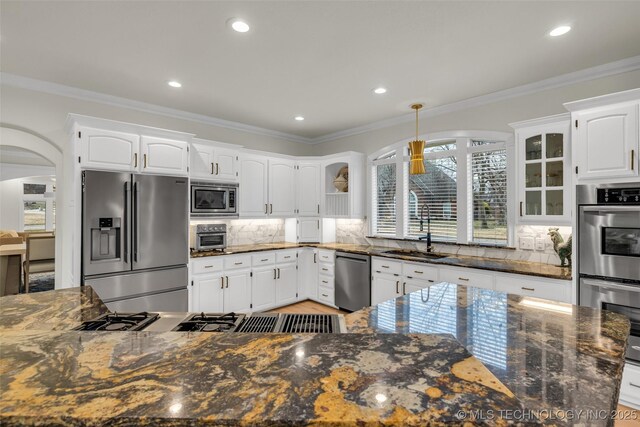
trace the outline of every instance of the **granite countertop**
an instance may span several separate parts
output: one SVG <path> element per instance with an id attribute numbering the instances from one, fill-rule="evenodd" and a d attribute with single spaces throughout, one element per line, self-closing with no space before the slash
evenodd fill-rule
<path id="1" fill-rule="evenodd" d="M 97 332 L 52 330 L 62 306 L 74 313 L 61 319 L 69 329 L 93 309 L 98 314 L 104 309 L 90 287 L 0 298 L 0 376 L 0 425 L 190 425 L 405 425 L 478 424 L 503 425 L 514 422 L 509 411 L 521 411 L 528 418 L 516 420 L 515 424 L 538 424 L 537 414 L 545 424 L 565 424 L 554 411 L 589 409 L 612 411 L 616 406 L 630 324 L 627 318 L 619 314 L 442 283 L 346 316 L 348 334 L 217 334 L 170 332 Z M 490 419 L 458 419 L 458 411 L 494 411 Z M 16 314 L 30 312 L 30 317 L 20 324 Z M 544 409 L 557 418 L 547 418 Z"/>
<path id="2" fill-rule="evenodd" d="M 452 335 L 484 364 L 529 410 L 547 410 L 557 414 L 568 409 L 583 410 L 598 408 L 616 409 L 630 324 L 628 318 L 617 313 L 488 290 L 445 283 L 439 284 L 347 315 L 345 319 L 349 332 L 414 334 L 447 333 Z"/>
<path id="3" fill-rule="evenodd" d="M 191 258 L 226 255 L 260 251 L 266 251 L 304 247 L 317 247 L 323 249 L 342 251 L 401 260 L 479 269 L 509 273 L 551 278 L 565 280 L 571 280 L 571 268 L 556 266 L 544 263 L 539 263 L 482 257 L 455 255 L 444 254 L 443 258 L 426 259 L 402 255 L 383 253 L 394 248 L 352 244 L 299 244 L 282 242 L 277 243 L 230 246 L 224 251 L 191 251 Z"/>

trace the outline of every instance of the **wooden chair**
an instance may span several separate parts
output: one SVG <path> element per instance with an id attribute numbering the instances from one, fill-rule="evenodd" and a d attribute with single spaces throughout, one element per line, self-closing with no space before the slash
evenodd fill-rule
<path id="1" fill-rule="evenodd" d="M 29 291 L 29 275 L 32 273 L 55 272 L 55 237 L 52 235 L 26 235 L 26 251 L 25 260 L 23 264 L 25 291 L 27 294 Z"/>

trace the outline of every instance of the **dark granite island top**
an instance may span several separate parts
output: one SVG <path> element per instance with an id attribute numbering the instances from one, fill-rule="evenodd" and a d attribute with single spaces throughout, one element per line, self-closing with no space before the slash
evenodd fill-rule
<path id="1" fill-rule="evenodd" d="M 555 314 L 498 292 L 440 284 L 427 291 L 414 293 L 347 316 L 350 333 L 329 335 L 239 334 L 56 331 L 54 327 L 39 328 L 47 314 L 38 314 L 38 301 L 51 302 L 51 295 L 25 295 L 36 322 L 21 324 L 10 314 L 20 309 L 20 297 L 0 301 L 0 424 L 5 425 L 315 425 L 361 425 L 524 424 L 539 423 L 530 410 L 580 409 L 615 410 L 629 325 L 628 320 L 618 314 L 560 305 L 573 314 Z M 89 304 L 76 293 L 64 293 L 75 303 L 76 314 L 65 320 L 71 328 L 78 319 L 79 307 L 100 310 L 100 305 Z M 481 410 L 485 419 L 458 418 L 458 411 L 468 413 Z M 546 419 L 545 424 L 565 424 L 568 420 Z M 598 420 L 590 424 L 609 425 L 611 420 Z M 441 300 L 436 311 L 429 301 Z M 55 315 L 44 303 L 39 307 Z M 513 411 L 528 415 L 520 419 Z M 63 301 L 63 293 L 52 300 Z"/>
<path id="2" fill-rule="evenodd" d="M 615 410 L 617 403 L 630 325 L 628 318 L 613 312 L 502 293 L 497 291 L 442 283 L 347 315 L 345 319 L 349 332 L 372 333 L 430 334 L 435 333 L 451 334 L 486 366 L 530 410 L 549 414 L 550 418 L 571 409 L 574 420 L 551 420 L 555 424 L 574 424 L 605 425 L 608 421 L 589 418 L 588 410 Z"/>

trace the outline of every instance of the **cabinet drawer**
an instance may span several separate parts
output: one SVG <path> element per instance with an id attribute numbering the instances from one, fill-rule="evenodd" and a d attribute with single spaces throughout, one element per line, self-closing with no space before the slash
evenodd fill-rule
<path id="1" fill-rule="evenodd" d="M 402 262 L 394 261 L 384 258 L 372 258 L 372 271 L 376 272 L 393 274 L 396 275 L 402 275 Z"/>
<path id="2" fill-rule="evenodd" d="M 330 289 L 334 289 L 334 277 L 321 274 L 319 277 L 319 286 L 321 287 L 325 287 Z"/>
<path id="3" fill-rule="evenodd" d="M 223 257 L 206 257 L 198 259 L 191 259 L 192 274 L 196 274 L 211 273 L 217 271 L 221 271 L 223 268 Z"/>
<path id="4" fill-rule="evenodd" d="M 335 262 L 335 252 L 330 250 L 325 250 L 321 249 L 319 250 L 318 251 L 318 255 L 319 261 L 334 264 Z"/>
<path id="5" fill-rule="evenodd" d="M 448 282 L 463 285 L 483 288 L 488 289 L 493 289 L 494 278 L 492 274 L 487 274 L 474 271 L 470 269 L 446 268 L 448 269 L 441 268 L 439 274 L 439 281 Z"/>
<path id="6" fill-rule="evenodd" d="M 252 255 L 252 266 L 256 267 L 258 266 L 262 266 L 275 264 L 276 256 L 276 252 L 260 252 Z"/>
<path id="7" fill-rule="evenodd" d="M 224 256 L 224 269 L 227 270 L 243 268 L 247 268 L 251 266 L 251 255 L 240 255 L 236 256 Z"/>
<path id="8" fill-rule="evenodd" d="M 333 278 L 334 274 L 334 268 L 335 268 L 333 264 L 329 264 L 324 262 L 319 263 L 319 273 L 325 275 L 332 276 Z"/>
<path id="9" fill-rule="evenodd" d="M 564 302 L 570 302 L 570 294 L 571 282 L 562 280 L 542 280 L 530 279 L 520 275 L 512 275 L 496 274 L 495 283 L 495 289 L 507 293 L 540 298 Z"/>
<path id="10" fill-rule="evenodd" d="M 296 250 L 292 250 L 290 251 L 280 251 L 276 252 L 276 262 L 279 263 L 283 263 L 294 262 L 297 260 L 296 257 L 297 252 Z"/>
<path id="11" fill-rule="evenodd" d="M 335 305 L 335 297 L 334 290 L 323 286 L 319 287 L 318 295 L 318 299 L 323 302 L 327 303 L 331 305 Z"/>
<path id="12" fill-rule="evenodd" d="M 434 284 L 438 279 L 438 271 L 437 267 L 435 267 L 420 263 L 413 263 L 405 262 L 402 267 L 402 275 L 406 277 L 419 280 L 428 281 Z"/>
<path id="13" fill-rule="evenodd" d="M 627 362 L 624 368 L 620 391 L 620 399 L 621 403 L 633 406 L 640 409 L 640 366 L 631 364 Z"/>

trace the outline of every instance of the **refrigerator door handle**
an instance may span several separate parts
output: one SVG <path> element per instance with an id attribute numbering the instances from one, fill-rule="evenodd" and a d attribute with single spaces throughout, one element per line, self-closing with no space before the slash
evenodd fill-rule
<path id="1" fill-rule="evenodd" d="M 128 234 L 129 232 L 128 225 L 129 211 L 128 213 L 129 201 L 129 187 L 130 183 L 125 181 L 124 188 L 124 222 L 123 226 L 124 230 L 123 234 L 124 242 L 124 255 L 123 259 L 125 263 L 129 263 L 129 255 L 130 251 Z"/>
<path id="2" fill-rule="evenodd" d="M 138 195 L 139 191 L 138 184 L 137 181 L 134 185 L 134 194 L 133 211 L 134 209 L 133 216 L 133 249 L 134 261 L 137 262 L 139 261 L 138 252 L 139 228 L 139 220 L 138 215 L 139 211 L 138 206 Z"/>

